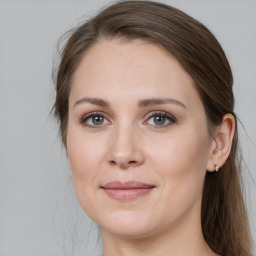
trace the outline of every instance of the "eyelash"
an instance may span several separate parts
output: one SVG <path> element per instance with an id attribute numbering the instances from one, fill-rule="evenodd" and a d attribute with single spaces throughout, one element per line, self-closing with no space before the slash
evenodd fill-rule
<path id="1" fill-rule="evenodd" d="M 91 112 L 85 115 L 81 118 L 80 123 L 84 126 L 91 128 L 99 128 L 103 126 L 101 125 L 91 125 L 85 122 L 88 122 L 89 119 L 95 117 L 102 117 L 107 120 L 108 120 L 105 116 L 105 114 L 101 112 Z"/>
<path id="2" fill-rule="evenodd" d="M 156 128 L 164 128 L 168 127 L 174 123 L 178 122 L 177 121 L 177 119 L 173 116 L 166 112 L 160 111 L 154 111 L 156 112 L 149 113 L 147 116 L 146 122 L 145 120 L 143 123 L 143 124 L 147 124 Z M 81 118 L 80 123 L 84 126 L 91 128 L 100 128 L 107 124 L 93 125 L 86 123 L 90 118 L 97 117 L 101 117 L 110 122 L 105 116 L 105 114 L 101 112 L 92 112 L 85 115 Z M 161 117 L 166 119 L 164 120 L 168 120 L 169 123 L 168 124 L 158 125 L 154 125 L 148 124 L 148 122 L 151 118 L 155 118 L 156 117 Z"/>
<path id="3" fill-rule="evenodd" d="M 153 112 L 148 115 L 147 119 L 144 123 L 144 124 L 148 122 L 151 118 L 156 117 L 160 117 L 164 118 L 170 122 L 168 124 L 160 125 L 149 125 L 154 127 L 157 128 L 164 128 L 168 127 L 177 122 L 177 119 L 173 116 L 170 114 L 166 112 L 160 111 L 155 111 L 157 112 Z"/>

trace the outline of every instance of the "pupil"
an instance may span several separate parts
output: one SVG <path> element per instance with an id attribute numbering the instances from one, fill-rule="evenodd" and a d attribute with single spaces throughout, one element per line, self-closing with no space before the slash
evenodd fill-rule
<path id="1" fill-rule="evenodd" d="M 159 116 L 155 117 L 154 116 L 154 120 L 155 124 L 160 125 L 164 124 L 165 122 L 165 117 Z"/>
<path id="2" fill-rule="evenodd" d="M 93 116 L 93 124 L 98 125 L 102 124 L 103 122 L 103 117 L 99 116 L 95 116 L 94 118 Z"/>

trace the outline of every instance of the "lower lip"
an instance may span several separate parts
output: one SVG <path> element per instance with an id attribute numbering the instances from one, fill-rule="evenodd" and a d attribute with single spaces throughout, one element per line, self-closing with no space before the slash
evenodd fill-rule
<path id="1" fill-rule="evenodd" d="M 112 198 L 119 200 L 126 201 L 133 200 L 147 194 L 151 192 L 153 188 L 138 188 L 134 189 L 104 189 L 105 193 Z"/>

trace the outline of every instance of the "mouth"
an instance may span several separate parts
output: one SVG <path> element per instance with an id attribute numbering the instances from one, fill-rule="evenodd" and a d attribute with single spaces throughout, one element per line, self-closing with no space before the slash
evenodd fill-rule
<path id="1" fill-rule="evenodd" d="M 101 187 L 108 196 L 114 199 L 120 200 L 123 201 L 130 201 L 150 193 L 155 187 L 154 185 L 139 182 L 135 181 L 122 182 L 118 181 L 114 181 L 108 183 Z"/>

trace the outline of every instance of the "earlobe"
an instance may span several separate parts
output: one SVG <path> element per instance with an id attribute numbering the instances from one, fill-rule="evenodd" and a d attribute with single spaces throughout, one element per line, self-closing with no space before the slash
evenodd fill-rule
<path id="1" fill-rule="evenodd" d="M 223 166 L 227 159 L 230 153 L 233 139 L 236 127 L 235 117 L 230 113 L 223 116 L 223 120 L 221 124 L 216 128 L 212 145 L 210 153 L 210 156 L 207 165 L 207 170 L 210 171 L 217 171 Z"/>

